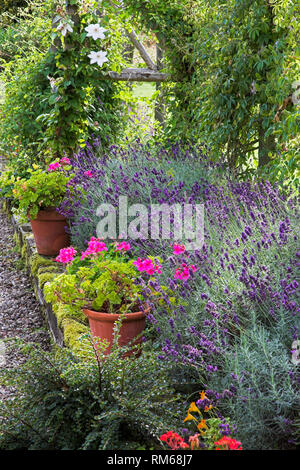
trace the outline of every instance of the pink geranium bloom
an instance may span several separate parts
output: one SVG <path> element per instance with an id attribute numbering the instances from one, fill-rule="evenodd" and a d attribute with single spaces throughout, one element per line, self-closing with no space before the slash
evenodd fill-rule
<path id="1" fill-rule="evenodd" d="M 59 262 L 64 263 L 68 263 L 72 262 L 76 255 L 77 251 L 72 247 L 67 247 L 69 248 L 64 248 L 60 250 L 59 254 L 56 258 L 56 261 Z"/>
<path id="2" fill-rule="evenodd" d="M 94 255 L 98 253 L 102 253 L 103 251 L 107 251 L 107 248 L 104 242 L 100 241 L 100 239 L 99 238 L 91 237 L 90 242 L 89 240 L 87 251 L 86 249 L 83 253 L 82 251 L 81 260 L 82 260 L 90 255 Z"/>
<path id="3" fill-rule="evenodd" d="M 191 269 L 194 273 L 197 269 L 197 267 L 193 265 L 188 266 L 188 265 L 184 263 L 183 262 L 179 268 L 177 268 L 177 269 L 174 276 L 174 279 L 184 280 L 184 281 L 188 279 L 190 276 L 190 271 Z"/>
<path id="4" fill-rule="evenodd" d="M 185 246 L 185 245 L 174 244 L 173 249 L 173 254 L 179 255 L 180 254 L 184 253 L 186 249 Z"/>
<path id="5" fill-rule="evenodd" d="M 141 272 L 145 272 L 150 275 L 153 275 L 154 273 L 161 274 L 161 265 L 157 264 L 154 264 L 152 260 L 149 257 L 148 259 L 144 258 L 143 259 L 137 258 L 137 260 L 133 262 L 133 265 L 136 266 L 137 270 Z"/>
<path id="6" fill-rule="evenodd" d="M 50 164 L 49 163 L 48 170 L 49 171 L 54 171 L 62 166 L 60 164 L 59 162 L 54 162 Z"/>
<path id="7" fill-rule="evenodd" d="M 130 243 L 124 242 L 119 242 L 121 243 L 116 243 L 115 249 L 119 251 L 126 251 L 130 250 L 131 246 L 130 247 Z"/>
<path id="8" fill-rule="evenodd" d="M 90 178 L 94 177 L 93 176 L 92 172 L 89 170 L 87 171 L 86 172 L 85 170 L 84 175 Z"/>
<path id="9" fill-rule="evenodd" d="M 71 162 L 69 158 L 67 157 L 63 157 L 62 159 L 61 157 L 60 164 L 64 165 L 68 165 L 72 163 Z"/>

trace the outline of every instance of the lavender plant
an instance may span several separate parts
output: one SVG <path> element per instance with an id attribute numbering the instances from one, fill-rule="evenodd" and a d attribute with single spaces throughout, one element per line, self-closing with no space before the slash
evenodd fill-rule
<path id="1" fill-rule="evenodd" d="M 178 144 L 165 149 L 158 146 L 145 147 L 138 142 L 125 148 L 111 147 L 108 153 L 99 157 L 91 146 L 74 157 L 73 164 L 77 169 L 74 184 L 85 190 L 81 200 L 63 207 L 63 212 L 73 217 L 72 233 L 74 245 L 84 246 L 87 239 L 93 234 L 97 224 L 96 207 L 103 202 L 110 203 L 117 207 L 119 195 L 127 195 L 129 202 L 146 204 L 203 203 L 205 207 L 205 222 L 204 245 L 200 251 L 175 253 L 169 240 L 130 240 L 137 256 L 160 256 L 162 273 L 151 280 L 151 289 L 159 292 L 164 301 L 159 307 L 153 302 L 149 320 L 155 333 L 155 345 L 161 348 L 160 360 L 168 360 L 170 374 L 187 382 L 193 381 L 199 389 L 207 388 L 218 398 L 220 410 L 237 424 L 240 438 L 246 448 L 288 448 L 293 445 L 294 421 L 297 411 L 297 387 L 299 383 L 296 367 L 291 361 L 291 343 L 298 338 L 299 320 L 299 280 L 297 273 L 300 252 L 297 251 L 299 218 L 297 200 L 290 195 L 281 193 L 277 187 L 261 180 L 236 181 L 227 170 L 211 162 L 200 147 Z M 182 265 L 196 267 L 188 270 L 185 279 L 175 274 Z M 151 297 L 145 281 L 144 296 L 151 305 Z M 178 300 L 171 299 L 162 286 L 167 286 Z M 239 386 L 233 383 L 233 376 L 239 377 Z"/>

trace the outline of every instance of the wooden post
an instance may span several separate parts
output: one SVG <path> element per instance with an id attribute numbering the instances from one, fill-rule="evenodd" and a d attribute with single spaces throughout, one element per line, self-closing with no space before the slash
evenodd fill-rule
<path id="1" fill-rule="evenodd" d="M 163 105 L 161 93 L 160 94 L 157 99 L 155 105 L 155 118 L 163 127 L 165 121 L 164 116 L 164 105 Z M 159 71 L 162 67 L 162 57 L 163 59 L 162 49 L 156 43 L 156 50 L 157 68 Z M 161 90 L 161 82 L 157 82 L 156 85 L 156 90 L 159 91 Z"/>

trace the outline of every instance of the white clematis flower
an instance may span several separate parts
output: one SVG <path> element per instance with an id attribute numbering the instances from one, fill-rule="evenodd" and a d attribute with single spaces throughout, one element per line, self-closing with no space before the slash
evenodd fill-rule
<path id="1" fill-rule="evenodd" d="M 101 68 L 103 64 L 108 61 L 108 58 L 106 57 L 107 53 L 106 51 L 102 51 L 94 52 L 96 51 L 91 51 L 91 53 L 87 55 L 90 59 L 90 64 L 97 63 Z"/>
<path id="2" fill-rule="evenodd" d="M 87 37 L 91 37 L 95 40 L 100 39 L 104 39 L 105 37 L 104 32 L 107 30 L 98 24 L 89 24 L 85 29 L 86 32 L 87 30 Z"/>
<path id="3" fill-rule="evenodd" d="M 63 36 L 65 37 L 68 31 L 71 32 L 73 32 L 73 30 L 72 26 L 68 23 L 64 22 L 60 22 L 60 23 L 57 27 L 57 31 L 60 31 Z"/>

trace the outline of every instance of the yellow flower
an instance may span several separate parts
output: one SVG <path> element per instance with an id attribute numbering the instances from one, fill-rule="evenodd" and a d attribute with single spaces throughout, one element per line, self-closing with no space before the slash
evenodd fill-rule
<path id="1" fill-rule="evenodd" d="M 184 422 L 188 421 L 193 420 L 197 421 L 195 417 L 193 417 L 188 411 L 188 414 L 186 418 L 185 417 Z"/>
<path id="2" fill-rule="evenodd" d="M 195 403 L 196 402 L 192 402 L 190 405 L 190 407 L 188 411 L 189 413 L 196 412 L 200 413 L 199 409 L 198 408 Z"/>
<path id="3" fill-rule="evenodd" d="M 40 167 L 36 164 L 33 164 L 32 166 L 34 170 L 35 168 L 35 170 L 39 168 Z"/>
<path id="4" fill-rule="evenodd" d="M 205 391 L 202 391 L 200 395 L 200 399 L 203 400 L 207 398 Z"/>

